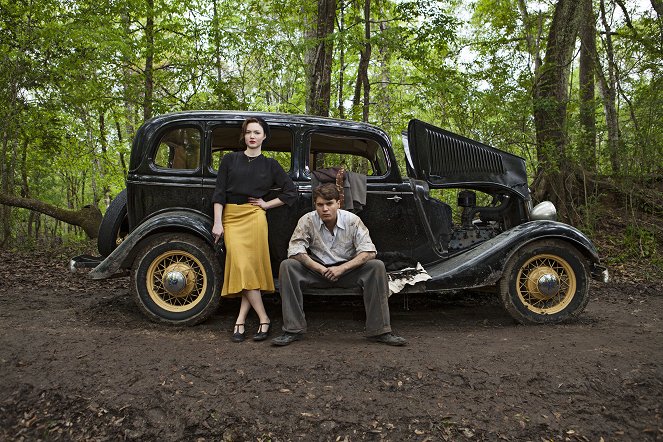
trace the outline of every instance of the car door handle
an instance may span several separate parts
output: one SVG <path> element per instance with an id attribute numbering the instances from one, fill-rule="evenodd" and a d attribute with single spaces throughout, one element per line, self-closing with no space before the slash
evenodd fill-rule
<path id="1" fill-rule="evenodd" d="M 396 195 L 392 197 L 388 197 L 385 199 L 392 200 L 395 202 L 399 202 L 402 198 L 400 196 Z"/>

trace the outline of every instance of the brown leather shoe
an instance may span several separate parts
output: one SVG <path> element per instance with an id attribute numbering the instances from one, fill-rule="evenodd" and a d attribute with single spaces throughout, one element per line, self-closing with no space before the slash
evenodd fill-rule
<path id="1" fill-rule="evenodd" d="M 374 336 L 367 337 L 367 339 L 373 342 L 383 343 L 388 345 L 395 346 L 403 346 L 407 343 L 406 339 L 389 332 Z"/>
<path id="2" fill-rule="evenodd" d="M 285 346 L 295 341 L 300 340 L 304 337 L 302 333 L 296 333 L 284 332 L 282 335 L 272 339 L 272 344 L 278 346 Z"/>

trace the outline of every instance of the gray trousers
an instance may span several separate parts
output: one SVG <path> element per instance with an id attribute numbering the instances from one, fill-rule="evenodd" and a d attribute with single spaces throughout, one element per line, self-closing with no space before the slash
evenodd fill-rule
<path id="1" fill-rule="evenodd" d="M 315 288 L 362 288 L 366 314 L 366 336 L 375 336 L 391 331 L 388 298 L 389 289 L 385 267 L 382 261 L 374 259 L 355 269 L 342 275 L 338 281 L 332 282 L 315 272 L 309 269 L 297 260 L 290 258 L 282 261 L 279 272 L 280 292 L 282 300 L 283 330 L 292 333 L 305 333 L 307 328 L 303 306 L 303 289 L 308 287 Z"/>

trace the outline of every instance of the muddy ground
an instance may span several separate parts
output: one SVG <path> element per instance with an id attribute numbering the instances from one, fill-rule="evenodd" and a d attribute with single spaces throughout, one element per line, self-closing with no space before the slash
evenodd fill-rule
<path id="1" fill-rule="evenodd" d="M 238 303 L 224 302 L 216 315 L 202 325 L 184 329 L 153 324 L 140 315 L 128 293 L 128 278 L 94 282 L 67 272 L 66 257 L 18 254 L 0 250 L 0 402 L 0 440 L 125 440 L 240 441 L 329 440 L 333 441 L 546 440 L 663 440 L 663 290 L 658 282 L 635 282 L 631 278 L 593 285 L 590 304 L 578 320 L 567 324 L 541 327 L 516 325 L 493 296 L 473 294 L 391 297 L 393 329 L 409 339 L 408 347 L 396 348 L 367 342 L 362 336 L 364 314 L 360 298 L 308 298 L 306 306 L 310 329 L 306 340 L 281 348 L 250 341 L 235 345 L 229 338 Z M 280 325 L 279 299 L 270 296 L 265 302 L 275 324 Z M 248 328 L 258 328 L 254 315 Z"/>

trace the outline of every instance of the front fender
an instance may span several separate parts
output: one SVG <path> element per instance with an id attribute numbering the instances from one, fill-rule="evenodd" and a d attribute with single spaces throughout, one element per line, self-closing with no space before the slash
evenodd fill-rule
<path id="1" fill-rule="evenodd" d="M 569 225 L 557 221 L 537 220 L 522 224 L 478 245 L 474 248 L 426 268 L 432 279 L 426 282 L 426 289 L 433 290 L 472 288 L 493 285 L 501 278 L 505 265 L 514 253 L 521 247 L 535 240 L 555 238 L 567 241 L 578 249 L 588 260 L 593 267 L 600 262 L 597 250 L 590 240 L 579 230 Z"/>
<path id="2" fill-rule="evenodd" d="M 142 223 L 135 229 L 119 244 L 117 248 L 87 275 L 92 279 L 103 279 L 111 277 L 122 268 L 130 267 L 131 263 L 125 263 L 131 255 L 136 245 L 145 238 L 153 234 L 164 231 L 175 231 L 192 233 L 202 238 L 212 245 L 214 241 L 211 234 L 212 220 L 201 213 L 184 209 L 155 215 Z"/>

